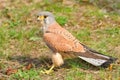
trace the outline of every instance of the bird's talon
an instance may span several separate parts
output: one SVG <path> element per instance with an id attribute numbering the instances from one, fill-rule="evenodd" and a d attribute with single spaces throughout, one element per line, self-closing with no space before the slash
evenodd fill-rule
<path id="1" fill-rule="evenodd" d="M 51 70 L 42 70 L 41 73 L 45 74 L 49 74 L 53 71 Z"/>
<path id="2" fill-rule="evenodd" d="M 49 74 L 54 70 L 52 69 L 56 66 L 52 65 L 52 67 L 48 70 L 41 71 L 41 73 L 48 74 Z"/>
<path id="3" fill-rule="evenodd" d="M 51 70 L 46 70 L 45 73 L 47 74 L 49 74 L 53 71 Z"/>

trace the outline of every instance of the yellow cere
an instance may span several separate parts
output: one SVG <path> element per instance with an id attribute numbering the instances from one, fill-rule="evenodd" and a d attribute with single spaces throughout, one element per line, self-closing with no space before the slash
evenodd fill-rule
<path id="1" fill-rule="evenodd" d="M 39 15 L 38 20 L 44 20 L 44 16 L 40 16 Z"/>

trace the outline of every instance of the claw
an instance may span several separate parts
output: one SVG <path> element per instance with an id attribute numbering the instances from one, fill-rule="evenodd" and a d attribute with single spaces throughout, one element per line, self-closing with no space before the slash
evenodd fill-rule
<path id="1" fill-rule="evenodd" d="M 49 74 L 53 71 L 51 70 L 46 70 L 45 69 L 44 74 Z"/>
<path id="2" fill-rule="evenodd" d="M 40 71 L 44 74 L 50 74 L 55 66 L 53 64 L 52 67 L 48 70 Z"/>

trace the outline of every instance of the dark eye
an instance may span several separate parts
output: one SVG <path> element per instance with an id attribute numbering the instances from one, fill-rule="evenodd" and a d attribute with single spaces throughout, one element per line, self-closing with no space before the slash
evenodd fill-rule
<path id="1" fill-rule="evenodd" d="M 39 16 L 40 15 L 35 16 L 38 18 Z"/>
<path id="2" fill-rule="evenodd" d="M 48 17 L 46 16 L 45 14 L 44 18 Z"/>

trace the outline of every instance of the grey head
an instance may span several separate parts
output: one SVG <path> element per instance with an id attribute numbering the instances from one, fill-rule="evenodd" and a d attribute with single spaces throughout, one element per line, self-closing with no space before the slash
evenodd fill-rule
<path id="1" fill-rule="evenodd" d="M 47 28 L 48 30 L 49 25 L 55 22 L 56 22 L 55 19 L 54 15 L 50 12 L 46 11 L 41 11 L 43 12 L 39 12 L 37 15 L 37 20 L 41 22 L 42 26 L 42 27 L 43 32 L 46 32 Z"/>
<path id="2" fill-rule="evenodd" d="M 44 24 L 49 25 L 55 22 L 55 18 L 53 14 L 51 12 L 45 11 L 41 11 L 43 12 L 39 12 L 38 15 L 37 13 L 38 19 L 41 23 L 42 20 Z"/>

